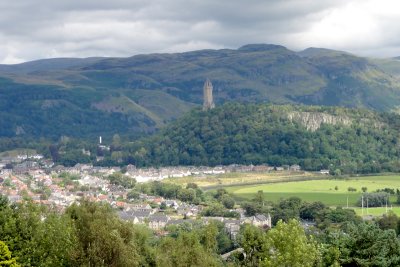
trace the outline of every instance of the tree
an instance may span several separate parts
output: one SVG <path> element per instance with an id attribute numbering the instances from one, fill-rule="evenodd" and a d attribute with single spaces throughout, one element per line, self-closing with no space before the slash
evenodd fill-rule
<path id="1" fill-rule="evenodd" d="M 311 238 L 307 238 L 302 227 L 297 220 L 292 219 L 287 224 L 280 220 L 274 228 L 272 228 L 266 235 L 266 239 L 263 245 L 263 251 L 264 253 L 261 266 L 282 266 L 301 267 L 314 266 L 319 260 L 319 254 L 316 242 Z"/>
<path id="2" fill-rule="evenodd" d="M 261 207 L 255 203 L 253 202 L 245 202 L 241 205 L 245 211 L 246 215 L 248 216 L 252 216 L 256 215 L 259 211 Z"/>
<path id="3" fill-rule="evenodd" d="M 257 203 L 261 205 L 264 205 L 264 200 L 265 202 L 263 190 L 259 190 L 253 200 L 253 202 Z"/>
<path id="4" fill-rule="evenodd" d="M 5 267 L 17 267 L 21 266 L 16 262 L 16 259 L 12 257 L 11 252 L 10 252 L 8 247 L 4 242 L 0 241 L 0 266 Z"/>
<path id="5" fill-rule="evenodd" d="M 170 267 L 202 266 L 207 267 L 221 266 L 222 264 L 218 258 L 219 256 L 206 250 L 199 241 L 199 235 L 195 232 L 182 232 L 176 239 L 171 237 L 167 237 L 163 238 L 159 244 L 156 249 L 156 258 L 157 266 Z"/>
<path id="6" fill-rule="evenodd" d="M 391 211 L 387 214 L 385 214 L 377 221 L 380 228 L 384 230 L 392 229 L 398 233 L 399 231 L 399 219 L 397 215 L 393 212 Z"/>
<path id="7" fill-rule="evenodd" d="M 335 209 L 328 209 L 325 215 L 325 219 L 326 219 L 333 223 L 337 223 L 352 222 L 357 223 L 361 222 L 361 218 L 360 217 L 356 215 L 355 211 L 351 209 L 343 209 L 342 207 L 338 207 Z"/>
<path id="8" fill-rule="evenodd" d="M 259 266 L 259 265 L 265 254 L 265 249 L 266 249 L 264 245 L 265 241 L 265 234 L 262 230 L 252 225 L 246 224 L 242 226 L 238 235 L 238 243 L 240 247 L 242 247 L 244 252 L 246 256 L 243 263 L 244 266 Z"/>
<path id="9" fill-rule="evenodd" d="M 224 195 L 220 198 L 221 203 L 228 209 L 232 209 L 233 208 L 235 204 L 235 200 L 229 195 L 226 194 Z"/>
<path id="10" fill-rule="evenodd" d="M 166 210 L 167 208 L 166 202 L 162 202 L 160 205 L 160 210 Z"/>
<path id="11" fill-rule="evenodd" d="M 380 230 L 377 225 L 373 223 L 361 223 L 356 225 L 350 222 L 344 229 L 344 232 L 332 233 L 333 237 L 329 239 L 329 245 L 340 250 L 339 263 L 343 266 L 400 266 L 400 242 L 394 230 Z"/>
<path id="12" fill-rule="evenodd" d="M 219 189 L 218 189 L 214 197 L 217 199 L 219 199 L 224 195 L 229 193 L 225 190 L 227 189 L 221 188 Z"/>
<path id="13" fill-rule="evenodd" d="M 192 188 L 193 189 L 198 189 L 198 185 L 195 183 L 191 183 L 193 182 L 189 183 L 188 183 L 186 187 L 188 189 Z"/>
<path id="14" fill-rule="evenodd" d="M 362 187 L 361 189 L 363 193 L 367 192 L 368 188 L 367 190 L 367 187 Z"/>
<path id="15" fill-rule="evenodd" d="M 195 200 L 196 196 L 196 192 L 195 190 L 191 188 L 187 189 L 185 188 L 181 188 L 178 193 L 177 198 L 184 202 L 193 202 Z"/>
<path id="16" fill-rule="evenodd" d="M 110 182 L 112 184 L 124 187 L 124 188 L 129 189 L 134 188 L 136 184 L 136 179 L 130 177 L 123 174 L 119 172 L 115 172 L 107 177 L 107 178 Z"/>
<path id="17" fill-rule="evenodd" d="M 315 221 L 317 217 L 321 216 L 324 211 L 328 209 L 323 203 L 318 201 L 319 202 L 307 203 L 303 203 L 303 204 L 300 209 L 300 218 L 303 219 L 308 220 Z"/>
<path id="18" fill-rule="evenodd" d="M 398 189 L 396 189 L 396 196 L 397 194 L 396 203 L 399 204 L 400 204 L 400 190 Z"/>
<path id="19" fill-rule="evenodd" d="M 364 201 L 364 206 L 366 206 L 368 202 L 368 206 L 371 207 L 380 207 L 391 204 L 390 203 L 389 194 L 385 192 L 376 192 L 372 193 L 364 193 L 362 197 L 360 197 L 357 203 L 357 204 L 360 208 L 362 205 L 362 201 Z"/>
<path id="20" fill-rule="evenodd" d="M 136 239 L 137 232 L 135 227 L 130 223 L 121 221 L 112 210 L 110 206 L 105 204 L 100 204 L 84 201 L 80 201 L 80 205 L 74 204 L 67 209 L 67 214 L 72 220 L 77 233 L 79 249 L 76 250 L 75 260 L 77 266 L 135 266 L 146 265 L 147 263 L 143 261 L 140 251 L 143 250 L 147 243 L 146 239 Z"/>

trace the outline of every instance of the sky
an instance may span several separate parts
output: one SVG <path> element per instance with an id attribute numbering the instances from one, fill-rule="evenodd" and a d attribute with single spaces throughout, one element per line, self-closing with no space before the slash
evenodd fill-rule
<path id="1" fill-rule="evenodd" d="M 361 56 L 380 57 L 389 57 L 400 56 L 400 1 L 396 0 L 0 0 L 0 64 L 12 64 L 44 58 L 65 57 L 81 57 L 103 56 L 124 57 L 147 53 L 181 52 L 202 49 L 238 48 L 243 45 L 253 43 L 266 43 L 283 45 L 290 49 L 297 51 L 310 47 L 322 47 L 350 52 Z"/>

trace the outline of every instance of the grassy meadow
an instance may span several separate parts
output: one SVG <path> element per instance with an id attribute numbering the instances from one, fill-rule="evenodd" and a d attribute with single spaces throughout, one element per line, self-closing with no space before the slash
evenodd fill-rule
<path id="1" fill-rule="evenodd" d="M 244 186 L 238 186 L 224 187 L 238 199 L 243 200 L 248 200 L 253 198 L 254 194 L 260 190 L 263 190 L 266 200 L 276 201 L 280 199 L 295 196 L 299 197 L 305 201 L 320 201 L 331 206 L 347 206 L 347 199 L 350 206 L 354 206 L 360 196 L 362 191 L 361 188 L 366 186 L 368 192 L 376 191 L 377 189 L 390 188 L 396 189 L 400 187 L 400 175 L 385 175 L 383 176 L 374 176 L 354 177 L 346 179 L 331 179 L 300 181 L 275 183 L 258 185 Z M 348 192 L 348 187 L 354 187 L 357 191 L 355 192 Z M 390 201 L 395 202 L 396 198 L 393 196 Z M 381 211 L 375 211 L 379 213 Z"/>
<path id="2" fill-rule="evenodd" d="M 263 191 L 266 200 L 275 201 L 285 198 L 296 196 L 307 202 L 321 201 L 325 204 L 333 207 L 338 206 L 353 208 L 358 215 L 367 215 L 380 216 L 386 212 L 386 207 L 374 208 L 369 208 L 367 213 L 366 208 L 363 214 L 361 208 L 355 207 L 357 201 L 360 197 L 362 193 L 362 187 L 367 187 L 367 192 L 371 192 L 385 188 L 400 189 L 400 174 L 390 174 L 371 176 L 364 176 L 344 178 L 334 178 L 330 176 L 321 176 L 320 174 L 308 172 L 281 172 L 259 173 L 252 172 L 250 173 L 230 173 L 218 175 L 212 175 L 197 177 L 170 178 L 163 181 L 178 184 L 184 186 L 188 183 L 192 182 L 196 183 L 205 190 L 214 190 L 218 188 L 224 188 L 234 196 L 236 200 L 240 201 L 251 200 L 259 190 Z M 400 215 L 400 207 L 396 203 L 396 196 L 391 196 L 390 200 L 392 204 L 388 209 Z M 349 187 L 356 188 L 355 192 L 348 192 Z"/>

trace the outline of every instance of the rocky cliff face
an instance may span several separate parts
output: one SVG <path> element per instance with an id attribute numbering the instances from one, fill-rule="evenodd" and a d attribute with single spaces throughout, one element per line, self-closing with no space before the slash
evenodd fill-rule
<path id="1" fill-rule="evenodd" d="M 320 128 L 321 124 L 329 124 L 333 125 L 340 124 L 347 126 L 352 124 L 352 120 L 346 116 L 337 116 L 324 113 L 320 112 L 299 112 L 289 112 L 287 115 L 288 119 L 293 122 L 297 122 L 301 124 L 309 130 L 314 131 Z"/>

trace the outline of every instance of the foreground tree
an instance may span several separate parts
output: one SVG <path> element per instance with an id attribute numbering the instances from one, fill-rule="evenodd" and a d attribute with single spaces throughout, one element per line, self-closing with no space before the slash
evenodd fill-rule
<path id="1" fill-rule="evenodd" d="M 98 204 L 86 201 L 82 201 L 79 206 L 75 204 L 68 208 L 67 214 L 71 217 L 77 233 L 79 249 L 76 252 L 76 266 L 134 266 L 145 266 L 152 261 L 152 257 L 147 247 L 147 239 L 132 224 L 121 221 L 112 210 L 110 206 L 106 205 Z"/>
<path id="2" fill-rule="evenodd" d="M 213 253 L 214 245 L 210 246 L 206 243 L 204 247 L 199 241 L 199 236 L 194 232 L 182 232 L 177 238 L 167 237 L 162 239 L 161 242 L 157 248 L 156 255 L 157 266 L 170 267 L 183 267 L 190 266 L 207 267 L 222 266 L 218 255 Z"/>
<path id="3" fill-rule="evenodd" d="M 287 223 L 280 221 L 277 223 L 276 227 L 267 232 L 265 241 L 263 245 L 264 257 L 261 265 L 266 266 L 282 266 L 301 267 L 314 266 L 319 260 L 319 254 L 316 242 L 306 236 L 304 231 L 300 224 L 297 220 L 292 219 Z"/>
<path id="4" fill-rule="evenodd" d="M 334 238 L 331 238 L 331 246 L 340 250 L 340 254 L 339 261 L 342 266 L 383 266 L 387 267 L 392 266 L 400 266 L 400 242 L 394 230 L 381 230 L 375 223 L 361 223 L 357 225 L 351 223 L 347 225 L 344 233 L 336 234 Z"/>
<path id="5" fill-rule="evenodd" d="M 238 241 L 239 244 L 243 249 L 245 256 L 242 262 L 244 266 L 259 266 L 261 260 L 265 254 L 265 249 L 264 245 L 265 241 L 265 233 L 259 228 L 249 224 L 245 224 L 240 230 Z"/>
<path id="6" fill-rule="evenodd" d="M 18 267 L 21 265 L 17 264 L 16 259 L 11 256 L 11 252 L 9 251 L 8 247 L 4 242 L 0 241 L 0 266 L 3 267 Z"/>

